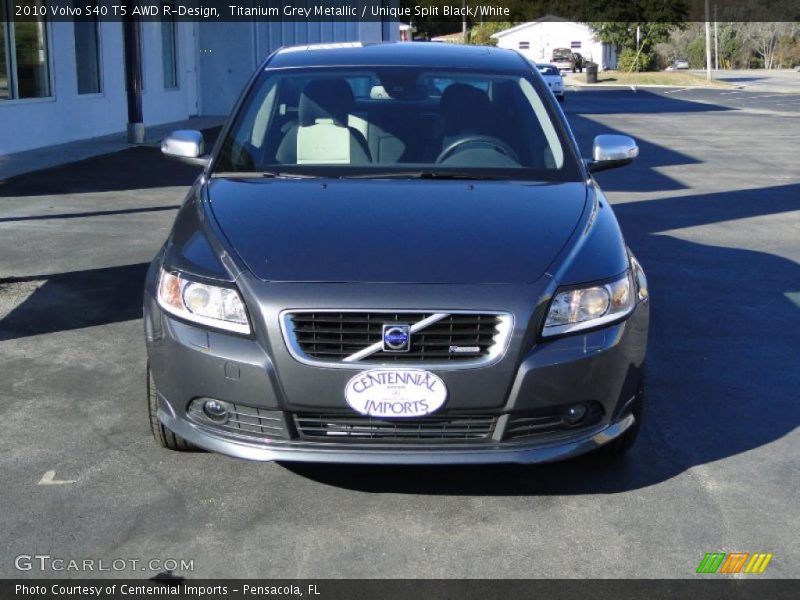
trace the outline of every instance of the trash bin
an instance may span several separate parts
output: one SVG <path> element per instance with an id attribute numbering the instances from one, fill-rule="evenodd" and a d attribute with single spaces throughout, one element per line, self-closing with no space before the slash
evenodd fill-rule
<path id="1" fill-rule="evenodd" d="M 588 63 L 585 65 L 586 77 L 586 84 L 592 84 L 597 83 L 598 65 L 595 63 Z"/>

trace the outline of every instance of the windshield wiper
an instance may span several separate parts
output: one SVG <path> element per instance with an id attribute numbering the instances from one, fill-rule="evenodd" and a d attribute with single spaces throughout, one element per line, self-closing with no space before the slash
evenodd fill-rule
<path id="1" fill-rule="evenodd" d="M 422 170 L 418 171 L 398 171 L 367 173 L 361 173 L 353 175 L 343 175 L 339 177 L 343 179 L 352 178 L 378 179 L 389 178 L 428 179 L 455 180 L 496 180 L 505 178 L 480 173 L 461 171 L 443 171 Z"/>
<path id="2" fill-rule="evenodd" d="M 306 173 L 283 172 L 275 171 L 254 171 L 252 172 L 224 172 L 212 173 L 211 178 L 218 178 L 245 179 L 268 178 L 284 178 L 288 179 L 297 178 L 318 178 L 319 176 Z"/>
<path id="3" fill-rule="evenodd" d="M 312 174 L 299 172 L 286 172 L 266 171 L 261 173 L 261 176 L 265 178 L 293 178 L 297 179 L 320 178 L 320 176 Z"/>
<path id="4" fill-rule="evenodd" d="M 414 170 L 408 171 L 365 172 L 349 175 L 332 176 L 341 179 L 383 179 L 387 178 L 408 179 L 470 180 L 499 180 L 508 178 L 479 172 L 467 171 L 455 171 Z M 212 178 L 248 179 L 269 178 L 292 179 L 320 178 L 327 176 L 298 172 L 274 171 L 258 171 L 246 172 L 219 172 L 210 174 Z"/>

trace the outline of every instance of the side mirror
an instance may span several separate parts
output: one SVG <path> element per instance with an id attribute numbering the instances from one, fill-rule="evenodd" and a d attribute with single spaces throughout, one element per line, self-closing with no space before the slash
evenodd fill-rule
<path id="1" fill-rule="evenodd" d="M 639 155 L 639 148 L 636 143 L 631 137 L 620 135 L 599 135 L 594 139 L 592 160 L 587 162 L 587 167 L 590 173 L 620 167 L 630 163 Z"/>
<path id="2" fill-rule="evenodd" d="M 193 166 L 206 167 L 209 161 L 209 157 L 204 154 L 204 140 L 201 132 L 193 130 L 181 130 L 173 132 L 161 142 L 161 151 L 166 156 Z"/>

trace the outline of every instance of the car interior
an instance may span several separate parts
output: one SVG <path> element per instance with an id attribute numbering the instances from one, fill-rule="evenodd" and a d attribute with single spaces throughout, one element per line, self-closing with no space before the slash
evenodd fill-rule
<path id="1" fill-rule="evenodd" d="M 258 171 L 278 165 L 408 166 L 433 165 L 464 168 L 517 168 L 552 169 L 558 167 L 548 139 L 553 140 L 554 133 L 548 117 L 531 109 L 531 101 L 522 91 L 517 77 L 470 77 L 462 75 L 403 73 L 357 74 L 350 76 L 278 76 L 259 90 L 221 153 L 221 170 Z M 543 117 L 551 130 L 549 139 L 540 122 Z"/>

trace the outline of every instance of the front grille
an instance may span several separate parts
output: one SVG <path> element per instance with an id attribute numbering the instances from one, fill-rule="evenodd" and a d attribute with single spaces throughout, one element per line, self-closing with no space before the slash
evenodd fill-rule
<path id="1" fill-rule="evenodd" d="M 364 416 L 330 415 L 322 414 L 294 414 L 294 422 L 300 438 L 317 440 L 323 438 L 327 441 L 350 441 L 355 440 L 387 442 L 451 442 L 485 440 L 491 438 L 498 418 L 494 415 L 441 416 L 417 418 L 387 419 Z"/>
<path id="2" fill-rule="evenodd" d="M 361 363 L 385 363 L 389 362 L 410 363 L 466 363 L 487 360 L 503 343 L 509 327 L 504 327 L 511 317 L 488 313 L 452 313 L 411 335 L 409 352 L 387 352 L 380 350 L 356 362 Z M 304 358 L 319 362 L 336 363 L 382 340 L 383 325 L 396 323 L 411 325 L 431 316 L 435 313 L 369 312 L 297 312 L 289 315 L 286 324 L 293 342 L 292 347 Z"/>
<path id="3" fill-rule="evenodd" d="M 231 407 L 228 420 L 224 423 L 217 423 L 207 418 L 202 408 L 204 398 L 200 398 L 189 403 L 188 414 L 191 419 L 202 426 L 224 432 L 238 435 L 263 439 L 288 439 L 288 434 L 282 412 L 237 404 L 227 403 Z"/>
<path id="4" fill-rule="evenodd" d="M 602 406 L 596 402 L 590 402 L 587 406 L 587 412 L 583 419 L 577 424 L 570 424 L 563 418 L 563 407 L 552 407 L 510 415 L 504 434 L 504 439 L 508 440 L 561 432 L 590 426 L 600 422 L 604 412 Z"/>

